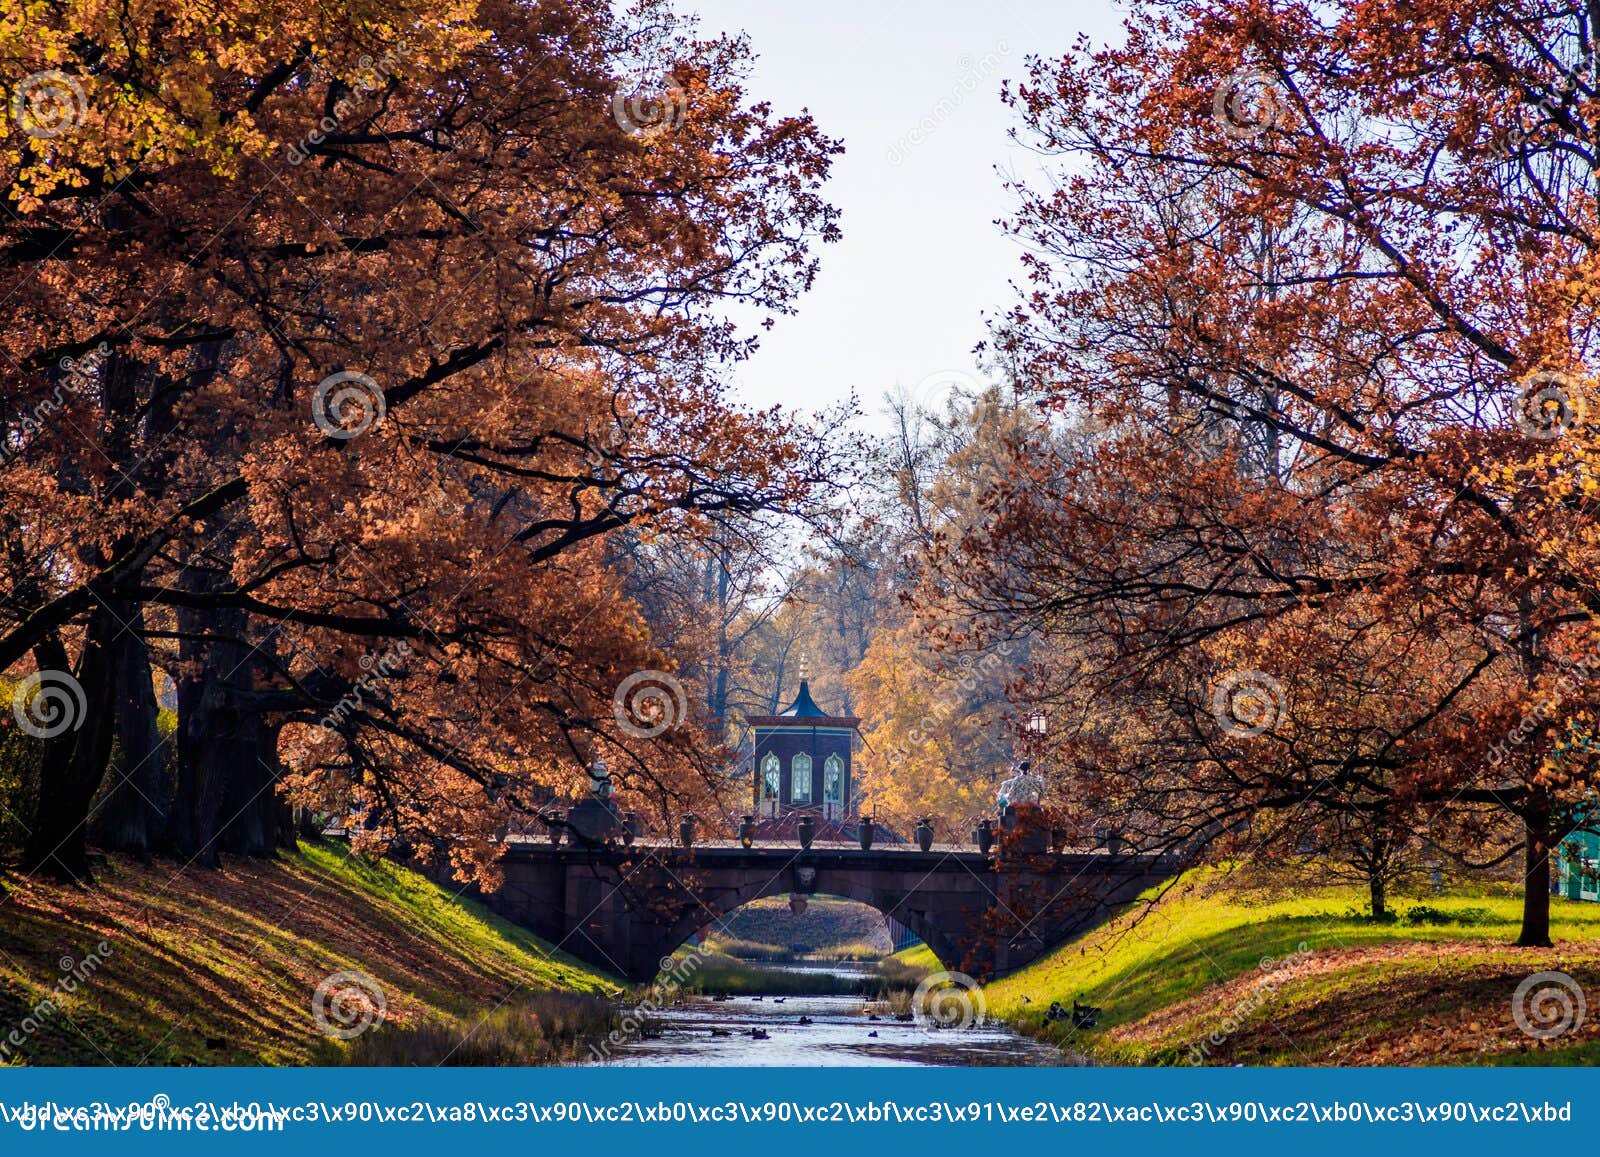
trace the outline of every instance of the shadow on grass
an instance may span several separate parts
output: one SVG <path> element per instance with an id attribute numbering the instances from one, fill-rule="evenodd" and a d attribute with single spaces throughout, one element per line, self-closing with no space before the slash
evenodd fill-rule
<path id="1" fill-rule="evenodd" d="M 313 847 L 275 862 L 227 860 L 220 871 L 182 871 L 176 863 L 110 858 L 98 885 L 86 890 L 7 876 L 9 893 L 0 908 L 0 1037 L 27 1019 L 36 1024 L 8 1059 L 11 1063 L 84 1065 L 301 1064 L 311 1062 L 324 1039 L 310 1015 L 316 987 L 333 972 L 362 971 L 384 990 L 392 1026 L 467 1016 L 498 1005 L 510 992 L 565 987 L 611 992 L 617 985 L 558 954 L 469 901 L 456 901 L 420 877 L 387 864 L 365 865 L 329 848 Z M 81 958 L 103 939 L 110 948 L 109 958 L 77 992 L 57 995 L 63 957 Z M 45 1016 L 31 1013 L 47 996 L 55 1003 Z"/>
<path id="2" fill-rule="evenodd" d="M 1559 967 L 1592 992 L 1600 983 L 1600 944 L 1590 941 L 1555 950 L 1520 949 L 1487 936 L 1506 930 L 1470 907 L 1455 917 L 1433 911 L 1412 922 L 1283 915 L 1193 938 L 1176 937 L 1170 947 L 1145 954 L 1088 986 L 1077 998 L 1104 1009 L 1096 1027 L 1086 1030 L 1046 1016 L 1047 1002 L 1031 1002 L 1009 1018 L 1019 1030 L 1111 1064 L 1365 1064 L 1556 1063 L 1540 1059 L 1563 1052 L 1579 1063 L 1597 1046 L 1575 1042 L 1567 1048 L 1546 1048 L 1519 1031 L 1512 1017 L 1511 998 L 1518 984 L 1532 972 Z"/>

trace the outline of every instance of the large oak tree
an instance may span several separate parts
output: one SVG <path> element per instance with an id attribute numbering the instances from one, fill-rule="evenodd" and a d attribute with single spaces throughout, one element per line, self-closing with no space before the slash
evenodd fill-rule
<path id="1" fill-rule="evenodd" d="M 817 193 L 836 147 L 803 116 L 781 117 L 744 96 L 742 42 L 697 40 L 656 2 L 619 14 L 601 0 L 483 4 L 231 6 L 224 19 L 175 4 L 15 6 L 0 23 L 0 67 L 14 101 L 3 160 L 9 210 L 0 231 L 0 273 L 9 307 L 7 357 L 0 365 L 6 583 L 0 597 L 0 666 L 70 672 L 87 705 L 76 725 L 49 739 L 29 864 L 81 876 L 85 820 L 114 748 L 125 768 L 109 794 L 147 796 L 136 771 L 154 756 L 146 673 L 153 660 L 177 683 L 177 799 L 163 837 L 190 858 L 268 847 L 282 759 L 303 797 L 362 808 L 372 836 L 449 834 L 480 869 L 510 818 L 573 781 L 582 762 L 609 753 L 622 781 L 666 802 L 712 788 L 716 763 L 692 727 L 642 739 L 615 723 L 611 696 L 629 672 L 671 664 L 654 649 L 606 543 L 611 534 L 699 534 L 704 518 L 786 508 L 831 472 L 791 418 L 731 406 L 720 371 L 751 348 L 723 307 L 784 312 L 813 277 L 815 244 L 835 236 L 834 212 Z"/>

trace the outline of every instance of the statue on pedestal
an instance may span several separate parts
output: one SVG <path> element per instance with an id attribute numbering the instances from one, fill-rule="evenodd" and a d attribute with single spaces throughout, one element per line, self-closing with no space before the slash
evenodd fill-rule
<path id="1" fill-rule="evenodd" d="M 603 758 L 596 758 L 588 770 L 591 796 L 603 802 L 608 802 L 612 792 L 612 782 L 608 768 Z"/>
<path id="2" fill-rule="evenodd" d="M 623 836 L 626 829 L 623 818 L 611 800 L 612 784 L 609 771 L 603 759 L 597 757 L 587 770 L 589 781 L 589 795 L 568 810 L 566 821 L 569 831 L 581 841 L 587 843 L 602 843 L 612 838 Z"/>
<path id="3" fill-rule="evenodd" d="M 1042 853 L 1048 849 L 1049 826 L 1045 819 L 1042 807 L 1044 784 L 1042 779 L 1032 774 L 1027 759 L 1016 764 L 1014 773 L 1001 784 L 997 796 L 997 806 L 1002 834 L 1002 849 L 1028 854 Z"/>
<path id="4" fill-rule="evenodd" d="M 1031 773 L 1029 761 L 1023 760 L 1017 764 L 1014 774 L 1000 785 L 997 802 L 998 810 L 1003 813 L 1008 805 L 1029 804 L 1037 805 L 1042 802 L 1044 787 L 1043 780 Z"/>

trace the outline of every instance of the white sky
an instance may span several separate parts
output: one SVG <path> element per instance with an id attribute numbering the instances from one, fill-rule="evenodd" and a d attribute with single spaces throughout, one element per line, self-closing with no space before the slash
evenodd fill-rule
<path id="1" fill-rule="evenodd" d="M 824 193 L 842 212 L 843 241 L 821 249 L 822 271 L 794 317 L 780 318 L 757 354 L 735 372 L 742 398 L 753 404 L 818 409 L 856 393 L 870 413 L 897 384 L 913 388 L 929 376 L 976 372 L 972 349 L 986 335 L 985 315 L 995 315 L 1015 300 L 1009 283 L 1019 275 L 1018 248 L 993 223 L 1011 209 L 998 171 L 1034 165 L 1029 153 L 1011 147 L 1006 134 L 1015 119 L 998 97 L 1001 80 L 1021 78 L 1028 54 L 1061 55 L 1082 32 L 1098 44 L 1120 39 L 1120 11 L 1108 0 L 677 0 L 682 10 L 699 13 L 705 33 L 747 31 L 758 58 L 748 87 L 752 98 L 770 100 L 780 114 L 808 108 L 823 130 L 846 144 Z"/>

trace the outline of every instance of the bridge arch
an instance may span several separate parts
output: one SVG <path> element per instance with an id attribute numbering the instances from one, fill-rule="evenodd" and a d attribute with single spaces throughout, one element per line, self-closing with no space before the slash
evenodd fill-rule
<path id="1" fill-rule="evenodd" d="M 947 961 L 960 951 L 953 930 L 939 927 L 933 915 L 925 909 L 908 905 L 905 898 L 886 895 L 883 889 L 862 881 L 846 881 L 849 892 L 834 891 L 832 886 L 809 892 L 798 891 L 788 880 L 748 882 L 704 897 L 706 904 L 698 913 L 687 911 L 663 933 L 661 944 L 672 944 L 659 955 L 664 958 L 679 950 L 697 933 L 709 924 L 714 924 L 756 901 L 784 895 L 801 895 L 810 898 L 839 898 L 862 904 L 886 918 L 893 917 L 924 942 L 941 961 Z"/>
<path id="2" fill-rule="evenodd" d="M 1007 865 L 975 852 L 820 848 L 711 846 L 688 849 L 659 844 L 628 847 L 570 847 L 528 842 L 511 845 L 502 861 L 503 887 L 477 896 L 490 907 L 585 962 L 640 983 L 654 979 L 666 959 L 702 927 L 755 900 L 790 893 L 839 896 L 868 905 L 897 920 L 923 939 L 946 966 L 984 977 L 1011 971 L 1094 923 L 1179 867 L 1167 858 L 1071 853 Z"/>

